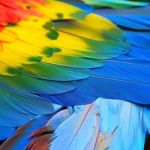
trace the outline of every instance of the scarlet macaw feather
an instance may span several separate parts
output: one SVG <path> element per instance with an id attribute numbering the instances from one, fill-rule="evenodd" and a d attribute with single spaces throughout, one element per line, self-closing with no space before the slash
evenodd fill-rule
<path id="1" fill-rule="evenodd" d="M 4 145 L 18 150 L 23 148 L 27 145 L 26 141 L 33 139 L 28 148 L 42 147 L 57 150 L 62 148 L 71 150 L 72 149 L 78 150 L 89 149 L 103 149 L 107 147 L 111 149 L 134 149 L 143 148 L 147 131 L 149 132 L 149 108 L 140 106 L 139 104 L 148 105 L 150 96 L 149 89 L 149 46 L 149 30 L 150 28 L 148 11 L 149 7 L 140 9 L 129 10 L 125 15 L 126 10 L 112 10 L 101 9 L 94 11 L 97 15 L 89 11 L 85 13 L 83 5 L 77 4 L 81 9 L 63 2 L 51 0 L 46 1 L 42 0 L 19 0 L 10 0 L 10 4 L 5 0 L 0 1 L 0 90 L 0 129 L 9 130 L 4 136 L 0 131 L 1 140 L 11 136 L 16 128 L 30 121 L 34 120 L 32 132 L 27 124 L 26 131 L 30 131 L 30 135 L 29 140 L 24 131 L 18 138 L 17 133 L 10 139 L 8 139 Z M 53 140 L 50 139 L 50 133 L 43 135 L 43 131 L 34 129 L 34 125 L 43 116 L 52 114 L 62 106 L 57 106 L 51 103 L 57 103 L 63 106 L 72 106 L 84 104 L 90 104 L 85 107 L 80 105 L 81 111 L 76 111 L 72 114 L 65 117 L 60 121 L 56 121 Z M 127 1 L 121 1 L 131 6 L 139 5 L 144 6 L 149 3 L 139 3 Z M 114 100 L 106 99 L 102 99 L 92 102 L 99 97 L 107 98 L 111 98 Z M 44 129 L 48 126 L 52 127 L 51 119 Z M 129 142 L 121 140 L 129 137 L 131 138 Z M 127 123 L 124 123 L 124 115 L 121 114 L 126 114 Z M 88 131 L 86 137 L 83 136 L 85 131 Z M 110 1 L 112 7 L 115 3 Z M 122 101 L 117 101 L 114 99 L 122 99 Z M 144 111 L 143 116 L 138 115 Z M 133 134 L 130 137 L 128 131 Z M 6 144 L 9 140 L 12 144 Z M 139 103 L 133 105 L 132 102 Z M 125 109 L 128 109 L 128 113 L 126 113 Z M 144 124 L 140 122 L 144 119 Z M 125 103 L 123 100 L 130 101 Z M 101 18 L 100 14 L 105 16 Z M 69 129 L 64 125 L 68 125 Z M 64 135 L 64 131 L 68 132 Z M 35 134 L 35 138 L 31 137 Z M 42 143 L 43 139 L 46 142 Z"/>

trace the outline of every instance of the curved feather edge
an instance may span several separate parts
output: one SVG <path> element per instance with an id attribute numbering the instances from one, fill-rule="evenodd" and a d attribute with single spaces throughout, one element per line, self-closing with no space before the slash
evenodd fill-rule
<path id="1" fill-rule="evenodd" d="M 133 103 L 120 100 L 115 100 L 99 98 L 94 103 L 84 106 L 86 107 L 80 106 L 76 106 L 71 115 L 68 110 L 63 110 L 59 112 L 51 118 L 49 122 L 43 127 L 31 133 L 28 136 L 30 140 L 30 143 L 27 148 L 29 150 L 33 150 L 43 148 L 51 150 L 60 150 L 63 146 L 63 150 L 103 150 L 109 148 L 109 150 L 119 149 L 126 150 L 136 149 L 137 150 L 143 150 L 147 134 L 150 133 L 150 107 L 146 106 L 138 105 Z M 18 148 L 11 150 L 19 150 Z"/>
<path id="2" fill-rule="evenodd" d="M 41 117 L 40 117 L 36 119 L 34 119 L 30 121 L 26 124 L 22 126 L 17 129 L 15 134 L 4 142 L 0 147 L 0 150 L 22 150 L 23 148 L 24 147 L 32 140 L 28 139 L 29 134 L 30 134 L 35 130 L 41 127 L 49 120 L 50 116 L 43 116 Z"/>
<path id="3" fill-rule="evenodd" d="M 83 0 L 84 2 L 97 8 L 98 7 L 110 7 L 118 9 L 126 8 L 135 7 L 147 6 L 149 4 L 148 2 L 150 1 L 146 0 L 148 1 L 145 0 L 145 2 L 143 2 L 139 0 L 134 1 L 130 0 L 119 0 L 115 1 L 111 0 Z"/>
<path id="4" fill-rule="evenodd" d="M 91 137 L 96 127 L 97 113 L 98 113 L 97 108 L 95 103 L 93 103 L 88 105 L 82 110 L 77 112 L 74 112 L 66 121 L 61 124 L 54 134 L 54 135 L 56 138 L 52 142 L 50 148 L 50 150 L 59 150 L 62 148 L 65 150 L 69 149 L 70 150 L 80 150 L 84 149 L 90 140 Z M 86 139 L 85 136 L 85 131 L 86 133 Z M 87 131 L 89 132 L 86 132 Z"/>
<path id="5" fill-rule="evenodd" d="M 54 138 L 53 135 L 54 131 L 58 128 L 60 124 L 64 122 L 70 115 L 69 111 L 67 109 L 63 109 L 65 110 L 62 110 L 55 114 L 47 123 L 44 127 L 41 127 L 41 128 L 34 131 L 29 135 L 30 143 L 27 145 L 26 150 L 36 150 L 34 149 L 41 150 L 48 150 L 50 146 L 50 143 L 53 139 L 54 141 L 55 136 Z"/>
<path id="6" fill-rule="evenodd" d="M 139 105 L 133 103 L 120 100 L 115 100 L 99 98 L 93 103 L 85 106 L 85 108 L 81 107 L 81 110 L 77 109 L 71 116 L 58 127 L 54 134 L 55 140 L 51 141 L 49 150 L 59 150 L 63 147 L 63 150 L 103 150 L 109 148 L 109 150 L 119 149 L 126 150 L 136 149 L 137 150 L 143 150 L 147 134 L 150 130 L 150 122 L 147 121 L 150 120 L 150 107 L 143 106 Z"/>

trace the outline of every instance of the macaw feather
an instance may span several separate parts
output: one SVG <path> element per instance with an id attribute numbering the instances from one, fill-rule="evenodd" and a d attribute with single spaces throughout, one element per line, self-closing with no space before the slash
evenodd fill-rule
<path id="1" fill-rule="evenodd" d="M 63 123 L 70 115 L 71 114 L 67 111 L 69 110 L 62 110 L 57 113 L 49 120 L 45 126 L 34 131 L 29 135 L 29 139 L 32 139 L 30 143 L 27 145 L 26 150 L 32 150 L 36 149 L 43 150 L 49 150 L 51 146 L 50 145 L 50 144 L 54 139 L 55 138 L 54 135 L 55 130 L 59 127 L 59 125 Z"/>
<path id="2" fill-rule="evenodd" d="M 109 146 L 113 138 L 115 132 L 117 128 L 115 129 L 114 130 L 107 138 L 106 134 L 103 133 L 99 135 L 98 142 L 98 147 L 97 145 L 98 149 L 99 150 L 104 150 L 109 149 Z"/>
<path id="3" fill-rule="evenodd" d="M 101 115 L 101 120 L 100 124 L 101 128 L 101 133 L 105 133 L 108 137 L 112 133 L 113 133 L 113 137 L 109 145 L 109 149 L 111 150 L 118 149 L 123 149 L 127 150 L 134 149 L 143 150 L 144 148 L 146 137 L 149 132 L 150 123 L 146 120 L 150 119 L 150 108 L 145 106 L 140 105 L 120 100 L 107 100 L 101 98 L 97 100 L 97 104 Z M 109 122 L 108 120 L 109 117 Z M 124 140 L 127 139 L 129 140 Z"/>
<path id="4" fill-rule="evenodd" d="M 17 129 L 15 134 L 13 133 L 14 135 L 6 140 L 0 147 L 1 150 L 11 149 L 12 150 L 22 150 L 23 148 L 30 149 L 35 149 L 35 147 L 40 149 L 44 148 L 42 149 L 44 150 L 49 147 L 49 143 L 51 138 L 51 136 L 53 133 L 63 121 L 65 121 L 70 115 L 70 113 L 65 109 L 60 110 L 50 115 L 46 115 L 41 117 L 38 117 L 30 121 Z M 2 129 L 1 127 L 0 129 Z M 11 134 L 12 136 L 12 133 Z"/>
<path id="5" fill-rule="evenodd" d="M 87 147 L 88 144 L 91 140 L 91 136 L 95 133 L 99 134 L 100 133 L 96 131 L 98 130 L 99 132 L 99 126 L 97 123 L 99 122 L 99 118 L 97 108 L 95 104 L 96 103 L 94 103 L 86 106 L 83 110 L 76 112 L 75 112 L 59 126 L 56 130 L 54 134 L 54 139 L 51 143 L 51 148 L 49 149 L 54 150 L 52 149 L 59 150 L 62 146 L 64 150 L 68 149 L 71 150 L 76 150 L 74 149 L 82 150 Z M 89 131 L 87 132 L 86 133 L 86 139 L 84 136 L 85 131 Z M 65 134 L 62 133 L 66 132 L 65 133 Z M 63 135 L 63 136 L 60 135 L 64 134 Z"/>
<path id="6" fill-rule="evenodd" d="M 4 141 L 5 140 L 9 137 L 13 136 L 15 133 L 15 128 L 14 127 L 4 126 L 0 126 L 0 141 Z"/>
<path id="7" fill-rule="evenodd" d="M 22 150 L 22 148 L 33 149 L 50 149 L 59 150 L 63 148 L 65 150 L 100 150 L 108 148 L 113 149 L 143 149 L 146 137 L 150 132 L 149 115 L 149 106 L 150 88 L 149 84 L 150 68 L 149 64 L 150 58 L 149 47 L 150 37 L 149 39 L 150 23 L 149 6 L 146 7 L 122 10 L 106 9 L 96 9 L 92 14 L 91 7 L 80 3 L 71 3 L 71 5 L 64 2 L 52 0 L 44 1 L 46 0 L 10 0 L 9 4 L 7 0 L 0 0 L 0 107 L 0 129 L 8 132 L 4 134 L 0 133 L 0 139 L 4 139 L 8 138 L 1 147 L 2 149 Z M 145 6 L 149 3 L 138 1 L 107 1 L 107 4 L 102 0 L 100 4 L 104 6 L 109 6 L 117 8 L 136 6 Z M 65 110 L 59 110 L 62 106 L 73 106 L 77 105 L 72 114 Z M 100 99 L 94 102 L 99 97 L 108 98 L 110 99 Z M 90 8 L 90 11 L 83 11 L 88 8 Z M 84 107 L 80 105 L 89 104 Z M 60 106 L 52 103 L 60 104 Z M 131 139 L 128 141 L 123 139 Z M 17 127 L 16 133 L 14 133 Z"/>
<path id="8" fill-rule="evenodd" d="M 50 139 L 52 138 L 53 134 L 54 131 L 51 131 L 50 127 L 44 127 L 40 129 L 39 129 L 30 135 L 30 138 L 34 136 L 37 137 L 33 139 L 31 143 L 30 143 L 26 149 L 27 150 L 32 150 L 37 149 L 41 150 L 39 149 L 44 150 L 49 150 L 49 142 L 51 141 Z"/>
<path id="9" fill-rule="evenodd" d="M 136 7 L 141 6 L 139 7 L 143 6 L 147 6 L 149 1 L 150 0 L 141 1 L 143 0 L 133 0 L 135 1 L 129 0 L 119 0 L 115 1 L 111 0 L 83 0 L 84 2 L 88 4 L 97 7 L 95 8 L 100 7 L 110 7 L 119 9 L 132 7 Z"/>
<path id="10" fill-rule="evenodd" d="M 104 67 L 106 59 L 109 59 L 117 57 L 127 52 L 128 42 L 126 41 L 124 33 L 114 24 L 105 18 L 92 13 L 86 14 L 84 10 L 69 4 L 63 2 L 52 0 L 47 1 L 41 0 L 32 0 L 34 1 L 25 0 L 17 1 L 11 0 L 9 4 L 4 0 L 0 2 L 1 11 L 0 24 L 3 28 L 0 32 L 0 43 L 1 47 L 0 54 L 0 94 L 0 103 L 2 107 L 0 109 L 0 116 L 3 116 L 0 122 L 5 126 L 11 123 L 11 127 L 16 127 L 22 125 L 30 120 L 34 119 L 36 115 L 44 115 L 53 113 L 55 111 L 52 102 L 65 105 L 64 101 L 57 100 L 57 96 L 63 94 L 73 92 L 77 87 L 77 83 L 90 77 L 92 67 L 93 68 Z M 73 106 L 77 102 L 74 98 Z M 13 113 L 13 117 L 8 115 Z M 54 98 L 49 98 L 50 95 Z"/>
<path id="11" fill-rule="evenodd" d="M 22 150 L 22 148 L 26 146 L 31 140 L 28 139 L 28 136 L 35 130 L 41 127 L 49 120 L 50 116 L 44 116 L 36 119 L 34 119 L 30 121 L 26 124 L 22 126 L 17 129 L 15 134 L 4 142 L 0 147 L 1 150 L 11 149 L 12 150 Z"/>

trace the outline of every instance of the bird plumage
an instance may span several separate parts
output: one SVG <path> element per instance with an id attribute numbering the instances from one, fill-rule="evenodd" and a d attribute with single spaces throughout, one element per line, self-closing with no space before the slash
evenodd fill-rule
<path id="1" fill-rule="evenodd" d="M 110 7 L 119 9 L 126 8 L 134 7 L 143 6 L 147 6 L 149 3 L 148 4 L 149 0 L 115 0 L 117 1 L 109 0 L 83 0 L 84 2 L 90 5 L 97 7 Z"/>
<path id="2" fill-rule="evenodd" d="M 46 1 L 42 0 L 19 0 L 11 0 L 9 4 L 6 0 L 1 0 L 0 5 L 1 9 L 0 14 L 0 95 L 0 129 L 7 130 L 6 134 L 0 133 L 0 140 L 8 138 L 0 148 L 1 149 L 7 149 L 18 150 L 23 148 L 32 149 L 40 148 L 44 150 L 49 149 L 60 150 L 63 146 L 63 150 L 83 149 L 90 150 L 99 150 L 108 148 L 113 149 L 115 148 L 127 150 L 133 148 L 138 148 L 141 150 L 144 146 L 146 136 L 149 131 L 149 106 L 140 106 L 140 104 L 149 105 L 150 102 L 149 97 L 149 51 L 149 33 L 150 25 L 149 20 L 150 14 L 146 13 L 149 7 L 137 8 L 125 10 L 99 9 L 93 10 L 89 6 L 79 3 L 68 2 L 74 5 L 71 5 L 60 1 L 50 0 Z M 118 7 L 145 6 L 149 4 L 144 2 L 118 1 L 114 2 L 108 1 L 111 7 Z M 132 134 L 130 142 L 122 142 L 122 138 L 129 138 L 128 129 Z M 73 108 L 73 112 L 69 112 L 62 106 L 69 107 L 80 105 Z M 128 109 L 128 113 L 126 117 L 127 121 L 124 125 L 124 114 Z M 134 128 L 138 128 L 138 133 L 134 132 Z M 15 133 L 15 127 L 20 127 Z M 101 99 L 95 100 L 100 97 L 109 99 Z M 83 135 L 87 131 L 87 138 Z M 136 134 L 140 135 L 135 140 Z M 84 9 L 89 9 L 89 11 L 84 11 Z M 140 144 L 135 144 L 138 140 Z M 120 140 L 118 134 L 121 134 Z M 52 124 L 57 127 L 52 127 Z M 90 104 L 86 106 L 81 105 Z"/>

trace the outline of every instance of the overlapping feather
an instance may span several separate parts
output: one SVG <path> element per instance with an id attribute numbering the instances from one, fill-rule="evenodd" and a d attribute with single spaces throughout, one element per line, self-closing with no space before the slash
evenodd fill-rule
<path id="1" fill-rule="evenodd" d="M 35 127 L 34 121 L 32 121 L 26 125 L 17 130 L 16 135 L 5 142 L 0 148 L 4 148 L 8 147 L 13 148 L 12 143 L 14 146 L 14 150 L 17 146 L 17 150 L 21 150 L 24 146 L 28 150 L 42 149 L 45 150 L 54 150 L 52 149 L 58 150 L 62 148 L 65 150 L 72 150 L 76 149 L 80 150 L 104 150 L 108 148 L 111 150 L 118 149 L 128 150 L 132 149 L 143 150 L 145 142 L 146 136 L 149 133 L 150 127 L 149 121 L 150 117 L 150 111 L 149 107 L 144 107 L 130 102 L 126 102 L 121 100 L 115 100 L 98 98 L 95 102 L 84 107 L 77 106 L 71 114 L 66 110 L 62 110 L 52 117 L 48 123 L 43 127 L 37 130 L 35 128 L 42 126 L 47 119 L 41 118 L 35 120 L 36 125 Z M 24 127 L 29 127 L 25 135 Z M 38 123 L 38 122 L 41 119 L 42 123 Z M 31 128 L 28 124 L 32 124 Z M 18 134 L 22 132 L 24 134 Z M 32 130 L 35 129 L 35 131 Z"/>
<path id="2" fill-rule="evenodd" d="M 84 2 L 90 5 L 97 7 L 106 7 L 119 8 L 119 9 L 132 7 L 143 6 L 147 6 L 149 1 L 150 0 L 114 0 L 116 1 L 112 0 L 83 0 Z"/>
<path id="3" fill-rule="evenodd" d="M 116 26 L 105 18 L 92 14 L 87 14 L 82 10 L 78 8 L 59 1 L 50 0 L 46 2 L 43 0 L 36 0 L 30 1 L 26 0 L 20 1 L 11 0 L 9 4 L 4 0 L 0 2 L 1 9 L 0 26 L 1 24 L 0 41 L 1 46 L 0 55 L 0 114 L 1 118 L 0 125 L 3 126 L 17 127 L 33 119 L 39 115 L 51 114 L 56 110 L 50 102 L 58 103 L 63 105 L 67 105 L 61 99 L 57 99 L 57 96 L 63 94 L 73 91 L 77 88 L 77 81 L 81 81 L 83 79 L 87 79 L 90 75 L 90 69 L 104 66 L 105 59 L 116 57 L 128 51 L 125 49 L 128 45 L 125 40 L 123 32 Z M 75 99 L 70 101 L 71 105 L 75 105 L 79 102 Z M 94 21 L 101 24 L 100 27 L 92 23 Z M 67 99 L 69 106 L 69 99 Z M 51 95 L 54 98 L 50 98 Z"/>
<path id="4" fill-rule="evenodd" d="M 4 22 L 0 17 L 0 42 L 1 46 L 0 51 L 0 66 L 0 105 L 0 114 L 1 118 L 0 123 L 8 131 L 4 138 L 13 134 L 15 128 L 37 117 L 52 113 L 57 110 L 51 102 L 58 103 L 62 105 L 79 105 L 93 102 L 96 98 L 101 97 L 127 100 L 142 104 L 149 104 L 149 62 L 148 52 L 149 44 L 149 15 L 147 11 L 149 7 L 143 9 L 135 15 L 137 9 L 130 11 L 125 15 L 125 11 L 119 11 L 121 15 L 116 15 L 115 11 L 96 10 L 96 13 L 101 14 L 114 22 L 124 30 L 125 34 L 117 27 L 112 23 L 106 19 L 97 15 L 84 13 L 84 11 L 80 9 L 58 1 L 53 1 L 45 2 L 41 0 L 27 1 L 23 1 L 23 7 L 14 1 L 8 4 L 3 0 L 0 5 L 4 9 L 3 13 L 6 19 Z M 108 144 L 105 145 L 110 145 L 110 141 L 112 135 L 114 136 L 118 128 L 119 123 L 115 124 L 116 118 L 116 112 L 114 115 L 114 125 L 111 129 L 104 130 L 104 134 L 100 134 L 99 130 L 100 118 L 95 111 L 97 112 L 96 103 L 86 107 L 82 112 L 75 113 L 62 124 L 58 128 L 55 133 L 58 137 L 52 141 L 51 148 L 57 150 L 58 142 L 71 149 L 78 149 L 87 148 L 100 149 L 101 145 L 103 148 L 103 140 Z M 143 149 L 146 131 L 140 132 L 144 125 L 139 123 L 139 119 L 137 124 L 132 123 L 132 127 L 136 127 L 141 124 L 138 134 L 144 138 L 140 143 L 139 147 Z M 67 130 L 65 124 L 73 126 L 73 131 L 67 132 L 66 137 L 70 137 L 66 144 L 62 136 L 63 131 Z M 119 113 L 124 110 L 122 106 L 126 103 L 129 108 L 132 103 L 122 102 L 117 103 L 114 99 L 114 103 L 120 107 Z M 113 105 L 113 100 L 108 100 L 108 104 L 102 101 L 100 105 L 109 106 L 111 112 Z M 132 144 L 126 143 L 121 143 L 123 148 L 131 148 L 125 145 L 131 146 L 135 144 L 132 140 Z M 88 129 L 87 139 L 82 138 L 83 134 Z M 28 147 L 36 146 L 37 139 Z M 141 107 L 137 106 L 134 108 L 141 113 Z M 128 122 L 124 129 L 119 131 L 124 131 L 130 122 Z M 149 123 L 146 123 L 146 129 L 149 129 Z M 116 58 L 124 53 L 128 53 L 126 55 Z M 87 111 L 89 107 L 92 107 L 92 111 Z M 149 113 L 149 108 L 147 108 L 146 116 Z M 106 127 L 108 120 L 103 125 Z M 10 11 L 7 15 L 6 11 Z M 137 115 L 133 113 L 133 117 Z M 108 136 L 108 140 L 104 140 Z M 81 142 L 85 143 L 81 146 Z M 113 143 L 110 148 L 113 148 Z M 59 10 L 60 7 L 64 9 Z M 146 119 L 148 121 L 149 115 Z M 93 124 L 90 123 L 92 119 Z M 103 132 L 101 127 L 100 131 Z"/>

